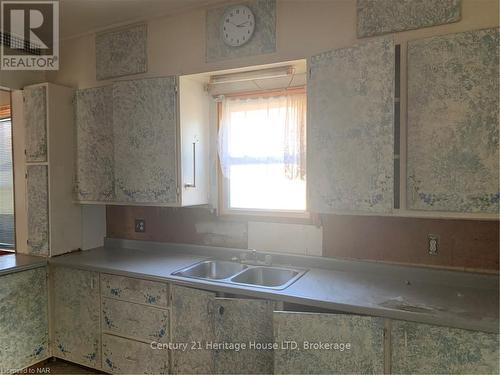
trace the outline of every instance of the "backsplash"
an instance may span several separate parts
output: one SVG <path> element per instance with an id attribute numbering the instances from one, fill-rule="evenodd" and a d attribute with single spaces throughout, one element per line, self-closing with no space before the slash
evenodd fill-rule
<path id="1" fill-rule="evenodd" d="M 492 273 L 498 273 L 499 263 L 499 221 L 386 217 L 335 215 L 321 215 L 322 229 L 322 255 L 326 257 L 334 257 L 443 268 Z M 219 217 L 202 207 L 184 208 L 172 208 L 125 206 L 107 206 L 107 236 L 111 238 L 205 245 L 245 249 L 249 247 L 248 221 Z M 428 255 L 428 234 L 439 236 L 438 255 Z M 137 233 L 134 229 L 134 218 L 143 218 L 145 222 L 145 233 Z"/>

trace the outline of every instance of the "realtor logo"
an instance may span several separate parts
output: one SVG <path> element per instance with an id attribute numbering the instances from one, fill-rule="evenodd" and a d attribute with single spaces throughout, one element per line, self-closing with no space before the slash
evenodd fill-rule
<path id="1" fill-rule="evenodd" d="M 0 69 L 5 70 L 59 70 L 59 1 L 1 1 L 1 31 Z"/>

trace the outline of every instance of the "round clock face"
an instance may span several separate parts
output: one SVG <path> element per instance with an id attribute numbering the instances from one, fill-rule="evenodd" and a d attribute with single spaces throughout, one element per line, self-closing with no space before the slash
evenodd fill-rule
<path id="1" fill-rule="evenodd" d="M 251 38 L 255 29 L 255 21 L 253 13 L 247 6 L 240 5 L 232 7 L 226 11 L 223 17 L 221 27 L 221 32 L 223 40 L 227 45 L 234 47 L 240 46 L 248 42 Z"/>

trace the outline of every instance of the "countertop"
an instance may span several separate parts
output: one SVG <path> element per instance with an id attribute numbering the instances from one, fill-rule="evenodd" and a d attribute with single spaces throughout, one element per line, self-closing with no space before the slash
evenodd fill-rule
<path id="1" fill-rule="evenodd" d="M 0 255 L 0 276 L 16 272 L 23 271 L 47 265 L 47 259 L 44 257 L 31 256 L 22 254 L 11 253 L 13 254 Z"/>
<path id="2" fill-rule="evenodd" d="M 499 276 L 484 275 L 442 270 L 437 270 L 362 262 L 309 257 L 273 255 L 279 263 L 309 268 L 308 272 L 285 290 L 274 290 L 173 276 L 173 272 L 208 258 L 229 258 L 242 250 L 224 250 L 208 247 L 119 240 L 107 240 L 104 247 L 58 256 L 49 260 L 50 264 L 73 267 L 155 280 L 161 280 L 212 291 L 252 297 L 264 298 L 344 312 L 369 315 L 495 333 L 499 333 Z"/>

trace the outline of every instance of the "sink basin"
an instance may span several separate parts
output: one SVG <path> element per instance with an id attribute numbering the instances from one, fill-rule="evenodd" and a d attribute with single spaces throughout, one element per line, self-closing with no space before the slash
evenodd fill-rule
<path id="1" fill-rule="evenodd" d="M 305 270 L 301 270 L 273 267 L 252 267 L 240 273 L 232 278 L 230 282 L 241 284 L 266 287 L 270 288 L 283 289 L 287 287 L 305 273 Z"/>
<path id="2" fill-rule="evenodd" d="M 238 273 L 247 268 L 247 266 L 239 263 L 226 261 L 207 260 L 188 267 L 172 274 L 174 275 L 194 278 L 215 279 L 225 279 L 234 275 Z"/>

